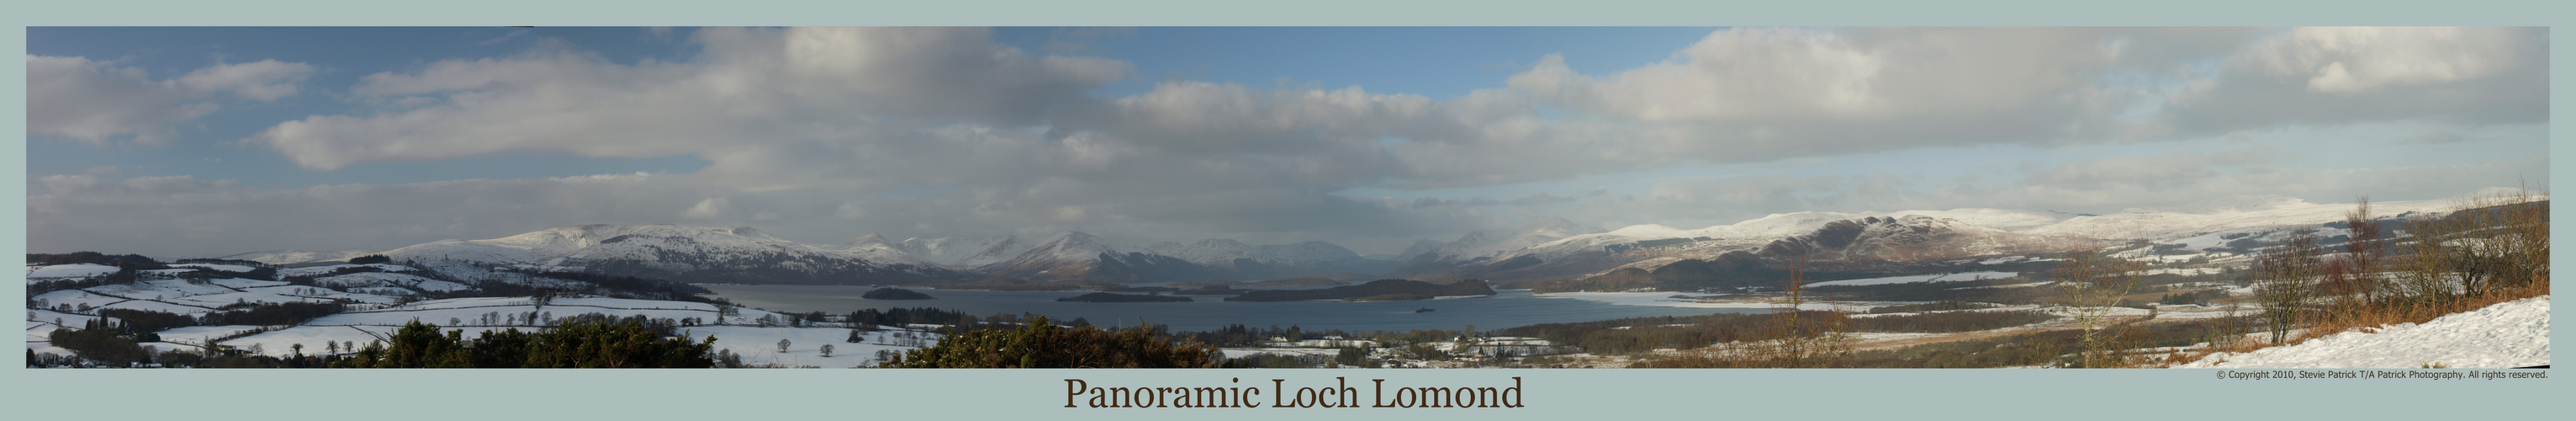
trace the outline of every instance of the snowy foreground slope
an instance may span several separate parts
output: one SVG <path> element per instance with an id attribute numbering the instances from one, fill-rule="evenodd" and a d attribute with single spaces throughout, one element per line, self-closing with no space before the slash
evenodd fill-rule
<path id="1" fill-rule="evenodd" d="M 2422 324 L 2403 324 L 2380 329 L 2377 333 L 2345 332 L 2292 345 L 2238 353 L 2215 354 L 2174 368 L 2421 368 L 2435 364 L 2449 368 L 2515 368 L 2550 364 L 2550 298 L 2543 296 L 2493 305 L 2479 310 L 2448 315 Z"/>

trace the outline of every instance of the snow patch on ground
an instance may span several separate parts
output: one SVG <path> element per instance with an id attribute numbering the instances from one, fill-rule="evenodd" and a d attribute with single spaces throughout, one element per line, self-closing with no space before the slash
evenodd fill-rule
<path id="1" fill-rule="evenodd" d="M 2349 331 L 2290 345 L 2261 349 L 2244 353 L 2217 353 L 2175 368 L 2421 368 L 2433 363 L 2452 368 L 2509 368 L 2550 364 L 2550 297 L 2543 296 L 2492 305 L 2478 310 L 2447 315 L 2422 324 L 2400 324 L 2379 329 L 2375 332 Z"/>

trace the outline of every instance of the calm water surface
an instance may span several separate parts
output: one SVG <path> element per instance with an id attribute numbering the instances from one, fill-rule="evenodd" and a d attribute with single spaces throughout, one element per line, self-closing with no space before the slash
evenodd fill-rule
<path id="1" fill-rule="evenodd" d="M 1765 309 L 1722 309 L 1616 305 L 1565 298 L 1537 298 L 1525 290 L 1500 290 L 1492 297 L 1386 302 L 1291 301 L 1287 302 L 1222 302 L 1223 296 L 1190 296 L 1194 302 L 1136 303 L 1059 302 L 1054 299 L 1079 295 L 1090 291 L 991 291 L 906 288 L 938 298 L 931 300 L 863 300 L 859 295 L 879 287 L 865 286 L 767 285 L 701 285 L 722 297 L 743 305 L 775 311 L 845 313 L 862 309 L 929 307 L 958 310 L 977 315 L 1030 312 L 1066 320 L 1080 317 L 1099 325 L 1135 325 L 1140 319 L 1181 331 L 1208 331 L 1232 324 L 1360 331 L 1372 330 L 1461 329 L 1471 325 L 1484 330 L 1548 323 L 1606 320 L 1627 317 L 1769 312 Z M 1431 308 L 1437 311 L 1416 313 L 1419 308 Z"/>

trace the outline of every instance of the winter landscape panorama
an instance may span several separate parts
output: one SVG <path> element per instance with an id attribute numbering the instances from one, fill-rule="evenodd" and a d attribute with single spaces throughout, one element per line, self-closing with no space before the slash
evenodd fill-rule
<path id="1" fill-rule="evenodd" d="M 44 368 L 748 367 L 1985 368 L 2525 368 L 2550 364 L 2548 29 L 2532 27 L 1861 28 L 1857 27 L 1236 27 L 1062 28 L 40 27 L 27 29 L 26 365 Z"/>

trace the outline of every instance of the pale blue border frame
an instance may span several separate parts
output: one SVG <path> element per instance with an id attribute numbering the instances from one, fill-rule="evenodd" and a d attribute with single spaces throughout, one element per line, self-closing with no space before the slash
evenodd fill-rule
<path id="1" fill-rule="evenodd" d="M 10 412 L 41 419 L 148 417 L 438 419 L 475 414 L 511 419 L 564 417 L 642 419 L 843 419 L 896 416 L 917 417 L 1225 418 L 1268 419 L 1327 417 L 1402 418 L 1468 416 L 1510 419 L 1581 419 L 1608 416 L 1712 418 L 1762 417 L 2107 418 L 2233 417 L 2294 414 L 2303 418 L 2507 418 L 2562 413 L 2567 380 L 2251 382 L 2206 380 L 2211 371 L 1951 370 L 1186 370 L 867 370 L 597 371 L 24 370 L 22 353 L 10 353 L 4 393 Z M 1056 2 L 1035 0 L 878 4 L 812 1 L 733 2 L 723 6 L 686 2 L 478 1 L 360 6 L 331 1 L 52 3 L 20 2 L 0 15 L 17 29 L 0 34 L 0 45 L 24 56 L 26 25 L 600 25 L 604 26 L 799 25 L 1681 25 L 2482 25 L 2551 26 L 2576 16 L 2564 5 L 2538 1 L 2409 2 L 2383 1 L 2164 1 L 2106 4 L 2036 1 L 1927 2 L 1866 1 L 1730 4 L 1689 1 L 1319 1 L 1220 5 L 1191 1 Z M 1230 377 L 1323 383 L 1336 376 L 1430 385 L 1485 385 L 1521 375 L 1532 406 L 1519 409 L 1063 409 L 1061 378 L 1081 377 L 1095 384 L 1215 385 Z M 5 83 L 0 110 L 10 134 L 8 185 L 25 185 L 25 85 Z M 25 225 L 10 225 L 7 251 L 25 253 Z M 2553 76 L 2566 73 L 2564 43 L 2552 43 Z M 25 195 L 18 194 L 0 212 L 25 220 Z M 25 81 L 24 66 L 0 66 L 0 79 Z M 2552 103 L 2566 96 L 2553 87 Z"/>

